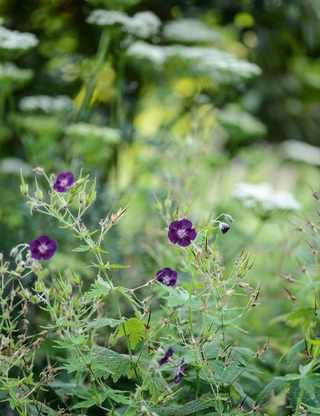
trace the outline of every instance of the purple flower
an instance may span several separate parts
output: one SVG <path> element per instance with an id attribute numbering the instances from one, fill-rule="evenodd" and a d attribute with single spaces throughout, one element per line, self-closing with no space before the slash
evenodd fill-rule
<path id="1" fill-rule="evenodd" d="M 53 186 L 54 190 L 58 192 L 65 192 L 73 185 L 74 181 L 75 181 L 74 176 L 71 172 L 65 171 L 66 172 L 62 172 L 57 175 Z"/>
<path id="2" fill-rule="evenodd" d="M 55 240 L 51 239 L 47 236 L 43 235 L 33 240 L 29 243 L 29 246 L 32 258 L 38 260 L 47 260 L 51 258 L 55 253 L 57 247 L 57 243 Z"/>
<path id="3" fill-rule="evenodd" d="M 164 355 L 159 361 L 159 365 L 161 366 L 167 363 L 172 356 L 174 352 L 174 349 L 171 347 L 169 347 L 167 351 L 166 351 Z"/>
<path id="4" fill-rule="evenodd" d="M 189 246 L 192 240 L 196 239 L 197 234 L 196 230 L 192 226 L 192 222 L 186 219 L 182 219 L 180 220 L 174 221 L 169 225 L 168 236 L 169 240 L 174 244 L 177 244 L 183 247 Z"/>
<path id="5" fill-rule="evenodd" d="M 185 374 L 184 372 L 186 367 L 184 361 L 184 359 L 182 359 L 182 360 L 178 366 L 177 366 L 174 379 L 174 383 L 178 384 L 180 383 L 182 379 Z"/>
<path id="6" fill-rule="evenodd" d="M 176 285 L 177 277 L 177 273 L 175 270 L 168 268 L 164 268 L 160 270 L 159 270 L 156 275 L 156 278 L 158 282 L 162 283 L 167 286 L 174 286 Z"/>

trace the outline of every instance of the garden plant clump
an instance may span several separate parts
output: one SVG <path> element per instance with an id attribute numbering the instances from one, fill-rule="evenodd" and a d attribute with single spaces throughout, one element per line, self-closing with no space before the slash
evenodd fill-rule
<path id="1" fill-rule="evenodd" d="M 121 209 L 101 220 L 97 229 L 91 230 L 85 225 L 84 216 L 95 200 L 95 183 L 86 176 L 81 176 L 71 183 L 72 172 L 64 172 L 49 178 L 42 168 L 36 168 L 35 183 L 30 186 L 22 179 L 21 190 L 32 212 L 48 215 L 74 237 L 74 247 L 70 250 L 90 254 L 91 260 L 88 266 L 94 270 L 95 279 L 86 285 L 79 275 L 62 270 L 50 271 L 50 262 L 59 250 L 59 242 L 47 236 L 36 237 L 28 244 L 20 244 L 11 251 L 11 260 L 2 259 L 2 354 L 3 364 L 1 378 L 11 407 L 21 414 L 57 414 L 45 397 L 53 395 L 65 411 L 78 414 L 93 407 L 115 414 L 172 414 L 173 410 L 185 415 L 212 409 L 221 413 L 237 408 L 242 400 L 250 407 L 253 403 L 241 388 L 241 377 L 257 377 L 257 372 L 253 365 L 253 353 L 233 344 L 232 335 L 256 303 L 256 290 L 245 281 L 245 276 L 251 265 L 248 255 L 244 253 L 235 260 L 233 270 L 227 273 L 213 244 L 213 236 L 218 230 L 209 223 L 195 231 L 190 220 L 172 218 L 171 224 L 164 224 L 163 243 L 169 246 L 172 242 L 179 245 L 171 265 L 177 270 L 164 267 L 142 286 L 131 288 L 120 286 L 113 274 L 114 270 L 125 266 L 111 263 L 108 259 L 108 232 L 120 221 L 126 210 Z M 40 332 L 33 332 L 28 317 L 31 309 L 36 314 L 45 311 L 45 316 L 39 324 Z M 37 363 L 41 358 L 47 362 L 40 374 L 37 374 Z M 44 356 L 48 344 L 55 351 L 52 357 Z M 130 316 L 124 316 L 123 304 L 130 308 Z M 237 297 L 243 297 L 243 306 L 237 306 Z"/>
<path id="2" fill-rule="evenodd" d="M 308 396 L 317 402 L 318 342 L 316 336 L 317 302 L 304 340 L 294 345 L 288 354 L 294 360 L 299 352 L 306 351 L 305 364 L 301 363 L 298 373 L 276 377 L 263 388 L 259 360 L 269 347 L 254 351 L 237 343 L 247 316 L 254 314 L 259 302 L 259 288 L 250 285 L 245 276 L 254 264 L 246 251 L 235 258 L 231 269 L 227 270 L 213 240 L 218 232 L 225 234 L 227 223 L 219 221 L 220 216 L 196 227 L 177 212 L 173 213 L 169 224 L 164 224 L 160 239 L 169 251 L 175 250 L 170 262 L 171 269 L 167 264 L 142 285 L 130 288 L 118 284 L 116 270 L 127 266 L 112 263 L 108 257 L 108 234 L 127 212 L 122 208 L 102 219 L 96 229 L 89 229 L 85 223 L 85 215 L 96 199 L 95 182 L 87 176 L 76 177 L 69 171 L 48 177 L 43 168 L 35 168 L 35 182 L 29 186 L 22 176 L 21 191 L 32 213 L 40 213 L 50 217 L 62 228 L 73 235 L 73 246 L 67 249 L 88 255 L 88 267 L 92 269 L 94 278 L 86 283 L 80 275 L 64 269 L 51 269 L 50 263 L 59 251 L 59 241 L 43 235 L 13 248 L 8 260 L 1 256 L 1 330 L 1 390 L 4 398 L 19 415 L 101 414 L 130 415 L 248 414 L 261 412 L 272 391 L 279 391 L 286 386 L 299 393 L 296 399 L 296 409 L 303 409 L 302 402 Z M 30 313 L 41 316 L 41 320 L 32 325 L 29 319 Z M 308 223 L 317 239 L 317 224 Z M 289 313 L 289 317 L 299 319 L 299 310 Z M 223 213 L 222 218 L 232 219 L 229 215 Z M 314 394 L 308 389 L 313 384 Z M 50 357 L 46 352 L 50 346 Z"/>

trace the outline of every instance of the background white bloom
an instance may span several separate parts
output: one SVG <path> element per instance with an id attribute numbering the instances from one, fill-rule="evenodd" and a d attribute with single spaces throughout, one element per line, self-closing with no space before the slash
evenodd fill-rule
<path id="1" fill-rule="evenodd" d="M 162 66 L 165 62 L 167 58 L 167 47 L 153 45 L 142 41 L 138 41 L 129 46 L 127 53 L 130 57 L 141 59 L 145 59 L 157 65 Z"/>
<path id="2" fill-rule="evenodd" d="M 253 76 L 259 75 L 261 71 L 258 66 L 247 61 L 237 58 L 230 54 L 211 47 L 181 46 L 182 45 L 162 46 L 153 45 L 145 42 L 140 41 L 132 44 L 128 49 L 128 55 L 134 58 L 142 59 L 146 59 L 157 65 L 161 65 L 170 59 L 175 58 L 181 59 L 189 64 L 193 72 L 199 74 L 203 74 L 214 77 L 214 80 L 226 80 L 230 77 L 245 78 L 249 78 Z"/>
<path id="3" fill-rule="evenodd" d="M 282 147 L 283 151 L 286 157 L 290 159 L 304 162 L 311 165 L 320 166 L 320 149 L 307 143 L 302 142 L 294 140 L 291 140 L 283 142 Z"/>
<path id="4" fill-rule="evenodd" d="M 120 135 L 119 130 L 108 127 L 102 126 L 86 123 L 80 122 L 82 123 L 77 123 L 70 125 L 67 129 L 66 134 L 75 138 L 92 139 L 96 139 L 109 144 L 116 143 L 120 140 Z"/>
<path id="5" fill-rule="evenodd" d="M 93 11 L 89 16 L 87 20 L 88 23 L 95 24 L 99 26 L 108 26 L 119 25 L 123 27 L 126 32 L 142 38 L 147 38 L 157 34 L 161 26 L 161 22 L 159 18 L 153 13 L 149 11 L 142 12 L 138 13 L 131 17 L 125 13 L 118 11 L 110 11 L 98 9 Z"/>
<path id="6" fill-rule="evenodd" d="M 221 38 L 220 34 L 199 20 L 190 18 L 186 18 L 178 20 L 169 22 L 164 26 L 163 33 L 164 38 L 168 40 L 174 41 L 191 43 L 208 42 L 215 42 Z"/>
<path id="7" fill-rule="evenodd" d="M 269 183 L 251 184 L 250 183 L 240 182 L 235 187 L 233 193 L 234 197 L 239 200 L 247 207 L 257 207 L 261 208 L 265 210 L 300 210 L 300 205 L 297 201 L 292 194 L 286 191 L 278 191 L 273 188 Z"/>
<path id="8" fill-rule="evenodd" d="M 32 70 L 28 69 L 23 69 L 18 67 L 14 64 L 10 62 L 0 64 L 0 83 L 12 84 L 11 85 L 11 87 L 16 87 L 28 81 L 32 78 L 33 72 Z"/>
<path id="9" fill-rule="evenodd" d="M 20 50 L 25 51 L 38 45 L 38 40 L 34 34 L 30 33 L 26 33 L 15 31 L 10 30 L 0 25 L 0 48 L 8 50 Z"/>
<path id="10" fill-rule="evenodd" d="M 46 113 L 53 113 L 57 112 L 70 111 L 73 107 L 73 103 L 71 99 L 67 96 L 62 95 L 53 97 L 44 95 L 38 95 L 36 96 L 29 96 L 25 97 L 20 101 L 19 106 L 20 110 L 25 111 L 42 111 Z"/>

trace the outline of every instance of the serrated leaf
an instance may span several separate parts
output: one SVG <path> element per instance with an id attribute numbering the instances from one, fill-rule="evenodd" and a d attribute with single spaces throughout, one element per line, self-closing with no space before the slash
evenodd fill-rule
<path id="1" fill-rule="evenodd" d="M 213 408 L 215 404 L 215 400 L 212 398 L 204 397 L 199 399 L 188 402 L 182 405 L 175 404 L 167 406 L 160 406 L 152 408 L 152 411 L 156 412 L 160 416 L 183 416 L 194 415 L 201 411 L 211 408 Z"/>
<path id="2" fill-rule="evenodd" d="M 305 340 L 303 339 L 299 341 L 290 348 L 289 351 L 280 358 L 280 362 L 283 360 L 285 360 L 289 362 L 296 358 L 296 356 L 304 351 L 306 346 L 305 344 Z"/>
<path id="3" fill-rule="evenodd" d="M 107 386 L 104 386 L 103 389 L 98 389 L 89 388 L 85 384 L 72 382 L 66 382 L 59 380 L 55 380 L 49 384 L 52 389 L 63 399 L 67 396 L 73 396 L 84 400 L 76 404 L 72 409 L 81 408 L 85 408 L 90 407 L 95 404 L 98 404 L 102 402 L 107 398 L 121 404 L 129 404 L 128 392 L 113 389 Z"/>
<path id="4" fill-rule="evenodd" d="M 145 326 L 143 321 L 137 318 L 131 318 L 126 321 L 120 324 L 116 333 L 115 340 L 120 337 L 125 336 L 127 337 L 130 347 L 130 348 L 135 349 L 135 348 L 140 341 L 144 338 L 145 332 Z"/>
<path id="5" fill-rule="evenodd" d="M 117 327 L 122 321 L 117 319 L 107 318 L 101 318 L 91 321 L 87 326 L 87 328 L 92 329 L 97 329 L 102 328 L 107 326 L 113 328 Z"/>
<path id="6" fill-rule="evenodd" d="M 95 374 L 100 377 L 104 376 L 109 373 L 112 377 L 114 382 L 117 382 L 121 376 L 127 375 L 130 367 L 130 358 L 128 355 L 122 354 L 107 348 L 99 346 L 94 346 L 90 354 L 91 364 L 92 369 Z"/>
<path id="7" fill-rule="evenodd" d="M 101 277 L 99 276 L 96 281 L 92 284 L 88 292 L 85 293 L 84 296 L 85 299 L 90 301 L 99 299 L 100 298 L 105 298 L 110 292 L 112 288 L 108 282 Z"/>

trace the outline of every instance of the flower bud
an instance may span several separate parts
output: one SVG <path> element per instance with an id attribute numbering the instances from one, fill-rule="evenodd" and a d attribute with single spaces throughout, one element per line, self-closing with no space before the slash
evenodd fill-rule
<path id="1" fill-rule="evenodd" d="M 37 188 L 35 192 L 35 195 L 36 199 L 41 201 L 43 198 L 43 193 L 41 189 L 39 188 Z"/>
<path id="2" fill-rule="evenodd" d="M 31 269 L 33 273 L 37 273 L 42 270 L 42 267 L 40 263 L 35 261 L 32 264 Z"/>
<path id="3" fill-rule="evenodd" d="M 26 196 L 28 193 L 28 188 L 29 190 L 28 184 L 24 183 L 23 182 L 20 186 L 20 191 L 23 196 Z"/>
<path id="4" fill-rule="evenodd" d="M 223 234 L 227 233 L 230 229 L 231 228 L 229 224 L 222 222 L 220 222 L 219 225 L 220 232 Z"/>

